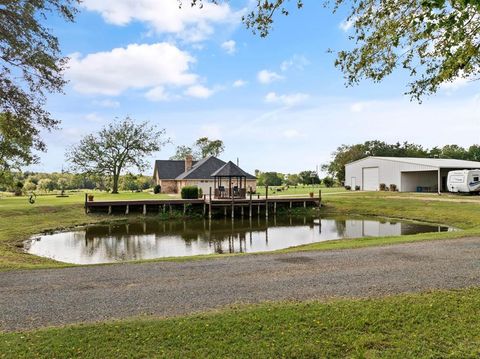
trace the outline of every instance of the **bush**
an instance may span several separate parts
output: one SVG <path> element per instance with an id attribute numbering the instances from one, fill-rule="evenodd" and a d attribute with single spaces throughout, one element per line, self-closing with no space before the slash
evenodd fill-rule
<path id="1" fill-rule="evenodd" d="M 154 194 L 160 194 L 161 192 L 161 186 L 159 185 L 155 185 L 153 190 Z"/>
<path id="2" fill-rule="evenodd" d="M 385 191 L 386 189 L 386 185 L 385 183 L 381 183 L 379 186 L 380 191 Z"/>
<path id="3" fill-rule="evenodd" d="M 202 198 L 203 196 L 203 190 L 200 188 L 198 188 L 198 198 Z"/>
<path id="4" fill-rule="evenodd" d="M 389 188 L 390 186 L 390 191 L 397 191 L 397 185 L 395 184 L 390 184 Z"/>
<path id="5" fill-rule="evenodd" d="M 334 179 L 331 177 L 325 177 L 323 180 L 323 185 L 324 183 L 325 187 L 329 188 L 333 187 L 334 183 Z"/>
<path id="6" fill-rule="evenodd" d="M 199 188 L 196 186 L 186 186 L 182 188 L 181 193 L 181 198 L 184 199 L 198 199 L 199 197 Z"/>
<path id="7" fill-rule="evenodd" d="M 355 186 L 355 190 L 358 191 L 360 190 L 360 186 L 356 185 L 358 186 Z"/>
<path id="8" fill-rule="evenodd" d="M 351 191 L 351 186 L 347 185 L 343 187 L 345 188 L 345 189 L 349 191 L 350 189 Z"/>

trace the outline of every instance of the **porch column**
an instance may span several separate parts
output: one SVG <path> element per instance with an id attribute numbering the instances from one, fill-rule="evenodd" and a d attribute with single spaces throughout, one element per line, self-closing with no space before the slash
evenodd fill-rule
<path id="1" fill-rule="evenodd" d="M 438 185 L 438 193 L 440 196 L 441 192 L 441 168 L 438 168 L 438 173 L 437 171 L 438 175 L 437 177 Z"/>

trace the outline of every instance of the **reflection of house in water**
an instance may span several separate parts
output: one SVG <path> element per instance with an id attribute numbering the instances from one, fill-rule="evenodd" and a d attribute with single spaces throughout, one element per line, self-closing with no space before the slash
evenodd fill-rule
<path id="1" fill-rule="evenodd" d="M 303 227 L 307 224 L 309 228 L 313 228 L 313 219 L 304 217 L 287 217 L 279 218 L 273 217 L 270 221 L 262 217 L 251 219 L 244 219 L 233 221 L 227 219 L 212 222 L 207 220 L 197 221 L 170 221 L 133 223 L 127 224 L 101 225 L 90 226 L 86 228 L 84 236 L 86 251 L 91 254 L 97 250 L 99 246 L 105 246 L 102 250 L 111 258 L 126 257 L 137 259 L 140 253 L 152 250 L 152 246 L 160 241 L 167 241 L 175 238 L 177 246 L 192 247 L 192 253 L 198 251 L 199 247 L 207 247 L 213 249 L 207 252 L 226 253 L 246 252 L 248 247 L 252 247 L 254 236 L 257 240 L 257 245 L 259 237 L 263 238 L 265 246 L 268 246 L 269 228 L 290 227 Z M 144 238 L 151 235 L 152 241 L 137 241 L 136 238 Z M 142 245 L 148 247 L 142 249 Z M 181 243 L 177 242 L 181 238 Z"/>

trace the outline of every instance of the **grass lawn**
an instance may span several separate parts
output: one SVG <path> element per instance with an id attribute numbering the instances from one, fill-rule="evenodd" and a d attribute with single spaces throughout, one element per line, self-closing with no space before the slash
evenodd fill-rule
<path id="1" fill-rule="evenodd" d="M 438 292 L 363 300 L 338 300 L 330 302 L 270 303 L 254 306 L 242 307 L 200 315 L 167 319 L 143 318 L 131 320 L 45 329 L 20 333 L 0 333 L 0 358 L 152 358 L 156 357 L 175 358 L 324 358 L 340 357 L 371 358 L 385 357 L 398 358 L 471 358 L 480 356 L 480 289 L 467 289 L 458 291 Z"/>
<path id="2" fill-rule="evenodd" d="M 322 250 L 361 247 L 393 243 L 448 238 L 471 235 L 480 235 L 480 218 L 477 214 L 480 209 L 480 197 L 441 196 L 424 194 L 420 195 L 404 193 L 374 193 L 345 191 L 337 188 L 322 189 L 325 206 L 320 213 L 334 212 L 346 214 L 350 213 L 408 219 L 449 225 L 464 230 L 462 231 L 445 233 L 430 233 L 400 237 L 370 238 L 324 242 L 300 247 L 286 249 L 281 251 L 308 250 Z M 76 192 L 65 198 L 58 198 L 54 196 L 38 196 L 35 205 L 29 204 L 26 197 L 4 196 L 0 198 L 0 271 L 18 269 L 63 267 L 68 265 L 21 252 L 22 241 L 35 234 L 44 231 L 67 228 L 82 224 L 112 221 L 112 216 L 100 215 L 85 215 L 83 209 L 84 193 Z M 122 193 L 115 195 L 97 192 L 95 196 L 95 200 L 103 200 L 170 198 L 170 195 L 154 195 L 150 193 Z M 131 214 L 127 219 L 133 221 L 139 219 L 138 215 Z M 114 216 L 115 220 L 127 220 L 125 216 Z M 297 191 L 304 190 L 297 187 Z"/>
<path id="3" fill-rule="evenodd" d="M 84 192 L 69 193 L 69 197 L 58 198 L 54 195 L 38 196 L 35 204 L 31 205 L 26 197 L 0 196 L 0 270 L 56 267 L 67 266 L 65 264 L 27 254 L 21 251 L 22 241 L 35 234 L 44 231 L 59 229 L 85 224 L 111 220 L 112 216 L 100 215 L 88 216 L 84 214 L 83 204 L 84 200 Z M 117 195 L 95 192 L 95 200 L 101 200 L 142 199 L 167 198 L 169 195 L 154 195 L 150 193 L 121 193 Z M 114 219 L 122 220 L 120 216 Z M 128 217 L 133 220 L 135 216 Z"/>

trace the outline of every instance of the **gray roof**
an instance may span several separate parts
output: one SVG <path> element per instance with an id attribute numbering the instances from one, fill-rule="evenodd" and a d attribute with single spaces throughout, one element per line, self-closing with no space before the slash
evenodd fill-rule
<path id="1" fill-rule="evenodd" d="M 169 179 L 173 180 L 174 179 L 185 171 L 185 160 L 156 160 L 155 163 L 154 178 L 158 172 L 158 179 Z"/>
<path id="2" fill-rule="evenodd" d="M 231 161 L 230 161 L 224 165 L 216 171 L 210 176 L 215 177 L 245 177 L 248 179 L 256 179 L 256 177 L 249 174 L 236 165 Z"/>
<path id="3" fill-rule="evenodd" d="M 256 177 L 247 173 L 231 162 L 227 163 L 213 156 L 211 156 L 198 161 L 193 161 L 193 166 L 189 171 L 185 171 L 185 160 L 157 160 L 155 163 L 154 178 L 157 173 L 159 174 L 159 179 L 164 179 L 177 180 L 190 179 L 211 180 L 214 173 L 218 172 L 221 168 L 231 168 L 229 164 L 234 166 L 236 173 L 242 173 L 239 175 L 232 175 L 235 176 L 246 176 L 247 179 L 256 179 Z"/>
<path id="4" fill-rule="evenodd" d="M 212 173 L 217 170 L 225 164 L 225 162 L 215 157 L 211 156 L 198 161 L 189 171 L 179 174 L 176 178 L 177 180 L 188 179 L 206 179 L 210 180 Z"/>
<path id="5" fill-rule="evenodd" d="M 429 158 L 422 158 L 400 157 L 388 157 L 372 156 L 366 158 L 373 158 L 383 160 L 398 162 L 428 166 L 436 168 L 464 168 L 469 169 L 475 168 L 480 168 L 480 162 L 474 161 L 451 159 Z"/>

